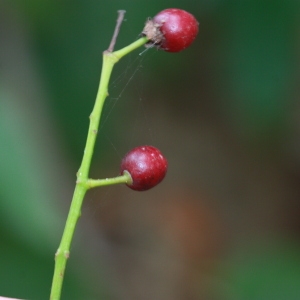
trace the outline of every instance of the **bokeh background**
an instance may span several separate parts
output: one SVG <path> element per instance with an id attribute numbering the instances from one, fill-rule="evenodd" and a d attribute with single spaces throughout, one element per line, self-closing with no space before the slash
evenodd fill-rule
<path id="1" fill-rule="evenodd" d="M 176 55 L 151 49 L 145 52 L 140 48 L 115 65 L 91 171 L 94 179 L 118 175 L 121 157 L 136 145 L 151 144 L 161 149 L 170 162 L 167 177 L 158 187 L 147 192 L 134 192 L 124 186 L 107 187 L 89 192 L 85 201 L 68 264 L 62 299 L 78 299 L 213 300 L 300 299 L 300 108 L 299 99 L 300 3 L 296 0 L 232 0 L 116 1 L 72 1 L 0 0 L 0 295 L 34 300 L 49 299 L 54 262 L 54 255 L 60 240 L 85 142 L 89 115 L 92 109 L 98 85 L 103 50 L 108 47 L 114 28 L 118 9 L 125 9 L 127 13 L 116 45 L 118 49 L 137 39 L 147 18 L 168 7 L 177 7 L 192 12 L 200 22 L 200 33 L 192 47 Z"/>

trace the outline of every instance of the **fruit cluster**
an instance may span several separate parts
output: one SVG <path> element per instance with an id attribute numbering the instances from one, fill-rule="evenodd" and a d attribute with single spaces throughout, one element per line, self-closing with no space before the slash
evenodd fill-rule
<path id="1" fill-rule="evenodd" d="M 149 42 L 145 45 L 149 47 L 154 46 L 162 50 L 169 52 L 178 52 L 183 50 L 190 46 L 197 36 L 199 24 L 193 15 L 183 10 L 174 8 L 170 8 L 159 12 L 154 18 L 147 21 L 142 34 L 147 37 Z M 152 146 L 141 146 L 135 148 L 125 155 L 121 163 L 121 174 L 127 172 L 130 174 L 132 181 L 126 185 L 132 189 L 139 191 L 145 191 L 155 186 L 162 181 L 166 174 L 167 170 L 167 161 L 159 150 Z"/>

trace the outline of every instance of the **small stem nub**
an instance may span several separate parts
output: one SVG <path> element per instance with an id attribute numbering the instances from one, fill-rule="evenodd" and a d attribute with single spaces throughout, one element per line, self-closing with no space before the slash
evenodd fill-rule
<path id="1" fill-rule="evenodd" d="M 113 52 L 117 37 L 120 30 L 120 28 L 124 18 L 124 16 L 126 12 L 125 10 L 119 10 L 118 13 L 118 17 L 114 33 L 110 44 L 108 49 L 106 50 L 109 52 Z"/>

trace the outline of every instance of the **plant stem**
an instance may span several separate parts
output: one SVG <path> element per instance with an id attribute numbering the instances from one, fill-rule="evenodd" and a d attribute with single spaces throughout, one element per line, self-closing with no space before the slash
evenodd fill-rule
<path id="1" fill-rule="evenodd" d="M 132 178 L 130 174 L 126 171 L 125 170 L 123 175 L 112 178 L 100 179 L 94 180 L 96 179 L 88 179 L 86 183 L 88 189 L 103 186 L 117 184 L 122 183 L 131 184 L 132 182 Z"/>
<path id="2" fill-rule="evenodd" d="M 108 87 L 109 81 L 114 65 L 124 56 L 139 47 L 143 45 L 148 41 L 146 37 L 143 37 L 126 47 L 116 52 L 104 51 L 103 56 L 103 62 L 99 86 L 94 107 L 90 117 L 90 123 L 85 148 L 81 165 L 77 174 L 77 179 L 72 201 L 62 237 L 59 247 L 55 255 L 55 266 L 51 291 L 50 300 L 58 300 L 60 299 L 66 264 L 70 254 L 70 247 L 73 237 L 76 225 L 81 213 L 81 209 L 84 197 L 88 189 L 98 186 L 102 186 L 110 184 L 125 183 L 131 182 L 127 174 L 112 179 L 94 180 L 88 178 L 91 161 L 100 121 L 101 114 L 105 100 L 108 95 Z"/>
<path id="3" fill-rule="evenodd" d="M 125 10 L 119 10 L 118 13 L 118 17 L 114 33 L 110 44 L 107 50 L 107 51 L 112 52 L 113 52 L 117 37 L 120 30 L 120 28 L 124 18 L 124 16 L 126 12 Z"/>

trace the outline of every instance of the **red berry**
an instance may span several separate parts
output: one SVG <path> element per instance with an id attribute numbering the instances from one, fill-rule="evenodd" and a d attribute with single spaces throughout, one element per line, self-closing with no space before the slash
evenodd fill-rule
<path id="1" fill-rule="evenodd" d="M 127 184 L 132 190 L 142 191 L 147 190 L 155 186 L 162 181 L 166 174 L 168 164 L 166 159 L 158 149 L 152 146 L 140 146 L 133 149 L 125 155 L 121 163 L 121 167 L 120 169 L 122 175 L 126 171 L 131 175 L 132 179 L 132 184 Z"/>
<path id="2" fill-rule="evenodd" d="M 147 46 L 156 45 L 158 48 L 168 52 L 177 52 L 181 51 L 190 46 L 196 37 L 198 33 L 199 27 L 198 29 L 199 24 L 193 15 L 183 10 L 174 8 L 170 8 L 162 11 L 157 14 L 152 20 L 148 20 L 142 33 L 143 35 L 147 36 L 150 41 Z"/>

